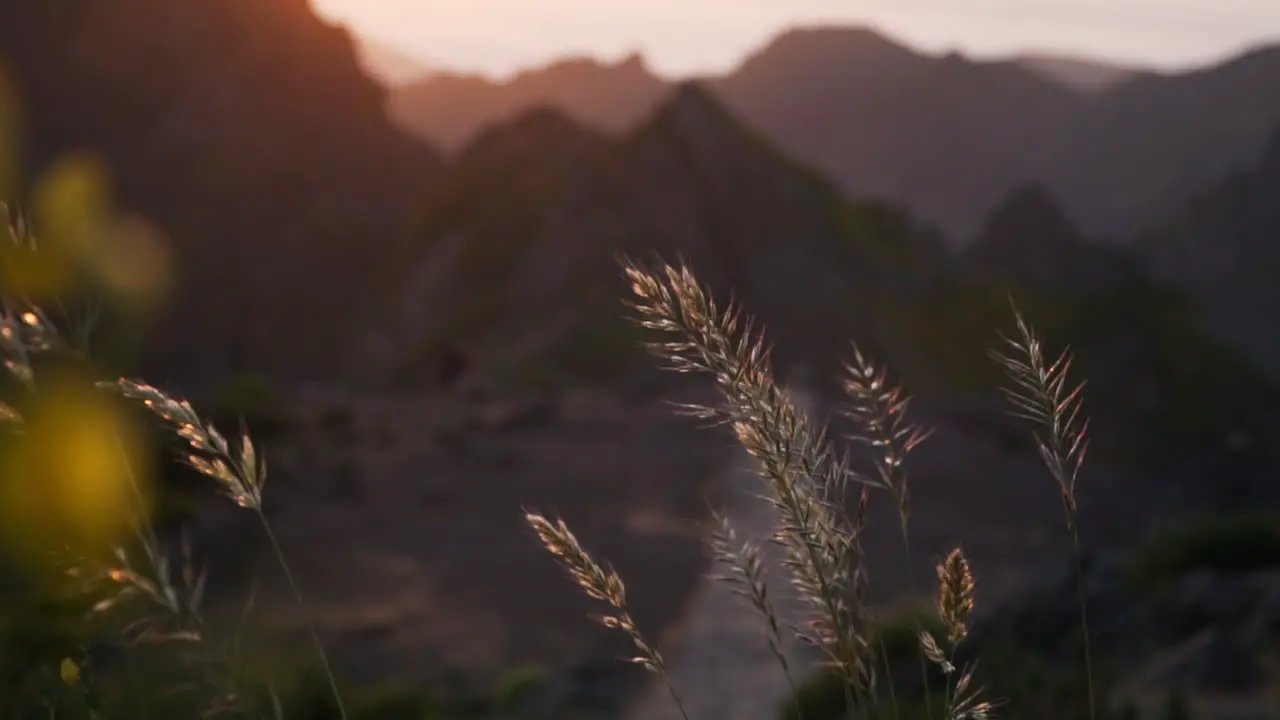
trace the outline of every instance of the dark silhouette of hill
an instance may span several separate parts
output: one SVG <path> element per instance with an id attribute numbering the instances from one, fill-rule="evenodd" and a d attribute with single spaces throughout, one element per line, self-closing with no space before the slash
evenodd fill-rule
<path id="1" fill-rule="evenodd" d="M 564 373 L 590 367 L 597 371 L 629 352 L 634 336 L 619 322 L 617 253 L 687 259 L 719 290 L 732 290 L 770 325 L 783 362 L 796 357 L 835 357 L 848 335 L 862 324 L 865 309 L 852 299 L 878 291 L 905 292 L 925 274 L 904 264 L 918 256 L 924 268 L 946 255 L 937 237 L 895 210 L 875 203 L 848 204 L 834 186 L 783 156 L 737 121 L 701 86 L 686 83 L 635 130 L 620 139 L 597 135 L 546 109 L 489 130 L 462 152 L 427 200 L 428 225 L 416 264 L 420 269 L 408 307 L 456 308 L 445 316 L 468 320 L 448 327 L 419 313 L 415 333 L 433 347 L 458 343 L 472 346 L 478 354 L 516 364 L 549 351 L 546 365 Z M 582 357 L 568 357 L 561 350 L 583 351 Z"/>
<path id="2" fill-rule="evenodd" d="M 1279 125 L 1266 152 L 1254 166 L 1240 171 L 1196 195 L 1191 201 L 1153 225 L 1144 238 L 1141 247 L 1158 274 L 1179 286 L 1186 287 L 1201 303 L 1205 323 L 1223 338 L 1246 351 L 1260 365 L 1280 375 L 1280 291 L 1275 282 L 1276 269 L 1280 267 L 1280 145 Z"/>
<path id="3" fill-rule="evenodd" d="M 1086 231 L 1124 237 L 1150 218 L 1173 209 L 1195 191 L 1249 162 L 1262 148 L 1271 125 L 1280 121 L 1280 98 L 1270 90 L 1280 81 L 1280 48 L 1263 48 L 1205 69 L 1173 75 L 1138 73 L 1059 58 L 1037 56 L 977 62 L 956 54 L 937 56 L 917 52 L 867 28 L 817 27 L 785 31 L 727 75 L 706 79 L 706 85 L 753 129 L 796 158 L 823 171 L 851 195 L 881 197 L 909 208 L 963 242 L 979 230 L 982 217 L 1008 192 L 1031 181 L 1045 186 Z M 507 83 L 453 78 L 418 84 L 397 93 L 393 101 L 401 124 L 451 147 L 482 127 L 530 106 L 551 103 L 586 125 L 616 133 L 635 126 L 664 93 L 664 84 L 633 60 L 628 71 L 580 60 L 526 73 Z"/>
<path id="4" fill-rule="evenodd" d="M 442 72 L 398 90 L 391 97 L 391 113 L 403 125 L 447 151 L 457 151 L 490 124 L 511 119 L 525 110 L 538 106 L 552 106 L 585 125 L 612 132 L 625 131 L 634 125 L 666 95 L 669 88 L 665 82 L 651 73 L 639 55 L 632 55 L 614 64 L 604 64 L 585 58 L 566 59 L 538 69 L 522 72 L 506 80 L 497 81 L 481 76 Z"/>
<path id="5" fill-rule="evenodd" d="M 984 219 L 981 230 L 965 255 L 978 274 L 1066 297 L 1088 297 L 1143 280 L 1137 258 L 1087 237 L 1066 213 L 1063 207 L 1042 185 L 1030 184 L 1011 191 Z"/>
<path id="6" fill-rule="evenodd" d="M 919 54 L 868 29 L 817 28 L 788 31 L 746 60 L 733 73 L 716 81 L 717 92 L 746 119 L 785 151 L 829 174 L 854 196 L 880 196 L 903 204 L 954 233 L 966 233 L 1014 183 L 1037 178 L 1036 153 L 1069 131 L 1072 111 L 1080 95 L 1014 63 L 974 63 L 958 55 L 935 57 Z"/>
<path id="7" fill-rule="evenodd" d="M 618 252 L 640 260 L 684 258 L 724 301 L 734 296 L 768 331 L 781 373 L 805 366 L 822 379 L 833 375 L 852 338 L 891 363 L 934 408 L 952 407 L 961 398 L 990 393 L 999 377 L 987 356 L 996 329 L 1008 329 L 1010 297 L 1016 299 L 1048 337 L 1068 339 L 1079 347 L 1083 371 L 1097 387 L 1098 434 L 1117 446 L 1141 447 L 1168 457 L 1173 436 L 1189 450 L 1221 441 L 1216 425 L 1200 426 L 1187 419 L 1214 415 L 1225 394 L 1194 389 L 1224 386 L 1212 369 L 1228 365 L 1242 382 L 1255 382 L 1258 373 L 1199 325 L 1187 293 L 1151 274 L 1137 254 L 1086 234 L 1047 190 L 1033 185 L 1012 191 L 984 218 L 983 229 L 963 255 L 951 251 L 942 235 L 904 210 L 879 202 L 849 202 L 833 184 L 774 148 L 698 84 L 684 84 L 634 131 L 616 138 L 585 129 L 552 110 L 542 108 L 490 129 L 457 157 L 428 198 L 421 241 L 399 263 L 411 277 L 404 301 L 400 378 L 427 373 L 445 353 L 463 347 L 484 372 L 525 380 L 614 381 L 633 369 L 635 334 L 618 317 Z"/>
<path id="8" fill-rule="evenodd" d="M 330 371 L 355 345 L 349 320 L 385 270 L 385 249 L 405 232 L 415 202 L 440 165 L 433 151 L 392 127 L 384 115 L 384 90 L 361 73 L 350 34 L 315 17 L 306 0 L 196 0 L 44 1 L 37 3 L 16 0 L 0 3 L 0 54 L 9 64 L 25 103 L 28 167 L 33 173 L 67 151 L 88 150 L 103 157 L 114 175 L 121 204 L 164 226 L 176 249 L 179 265 L 178 294 L 152 357 L 168 375 L 236 370 L 312 374 Z"/>

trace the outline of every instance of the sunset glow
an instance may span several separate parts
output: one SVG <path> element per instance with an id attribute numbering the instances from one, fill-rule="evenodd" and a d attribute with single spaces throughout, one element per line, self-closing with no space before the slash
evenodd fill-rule
<path id="1" fill-rule="evenodd" d="M 589 54 L 608 60 L 639 49 L 659 72 L 679 75 L 727 69 L 786 26 L 824 22 L 869 24 L 924 50 L 958 49 L 981 57 L 1032 50 L 1085 55 L 1171 69 L 1213 61 L 1259 43 L 1280 39 L 1280 3 L 1270 0 L 924 0 L 465 0 L 312 0 L 321 15 L 350 25 L 357 32 L 436 66 L 501 74 L 570 54 Z"/>

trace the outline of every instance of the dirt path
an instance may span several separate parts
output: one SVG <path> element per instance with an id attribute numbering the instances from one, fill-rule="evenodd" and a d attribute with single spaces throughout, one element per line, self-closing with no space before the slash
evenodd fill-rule
<path id="1" fill-rule="evenodd" d="M 761 620 L 752 607 L 726 583 L 710 579 L 704 580 L 686 619 L 679 645 L 666 649 L 671 679 L 691 720 L 775 720 L 791 693 L 787 680 L 766 641 Z M 774 531 L 778 513 L 755 495 L 763 486 L 745 453 L 737 453 L 725 469 L 725 511 L 740 539 L 760 542 L 771 594 L 781 616 L 794 619 L 796 599 L 786 579 L 778 549 L 763 541 Z M 682 720 L 680 713 L 662 683 L 654 683 L 632 711 L 631 720 Z M 785 650 L 798 682 L 803 682 L 813 664 L 813 653 L 792 637 L 784 637 Z M 798 397 L 802 406 L 807 405 L 805 397 Z"/>

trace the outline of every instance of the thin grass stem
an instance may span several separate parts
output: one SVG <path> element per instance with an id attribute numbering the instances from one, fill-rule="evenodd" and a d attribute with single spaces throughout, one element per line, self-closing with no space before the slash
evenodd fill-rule
<path id="1" fill-rule="evenodd" d="M 259 519 L 282 571 L 298 605 L 304 616 L 304 622 L 321 664 L 341 720 L 348 720 L 348 715 L 325 649 L 313 622 L 310 618 L 305 601 L 274 532 L 261 507 L 255 507 L 254 510 Z"/>

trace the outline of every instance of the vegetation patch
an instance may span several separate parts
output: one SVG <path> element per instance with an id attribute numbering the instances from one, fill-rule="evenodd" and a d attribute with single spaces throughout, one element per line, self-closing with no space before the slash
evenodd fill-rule
<path id="1" fill-rule="evenodd" d="M 1212 517 L 1160 535 L 1149 541 L 1135 556 L 1130 569 L 1132 579 L 1138 587 L 1148 590 L 1157 590 L 1168 586 L 1194 572 L 1207 571 L 1219 575 L 1235 575 L 1280 567 L 1280 517 L 1273 514 L 1249 514 L 1245 515 Z"/>

